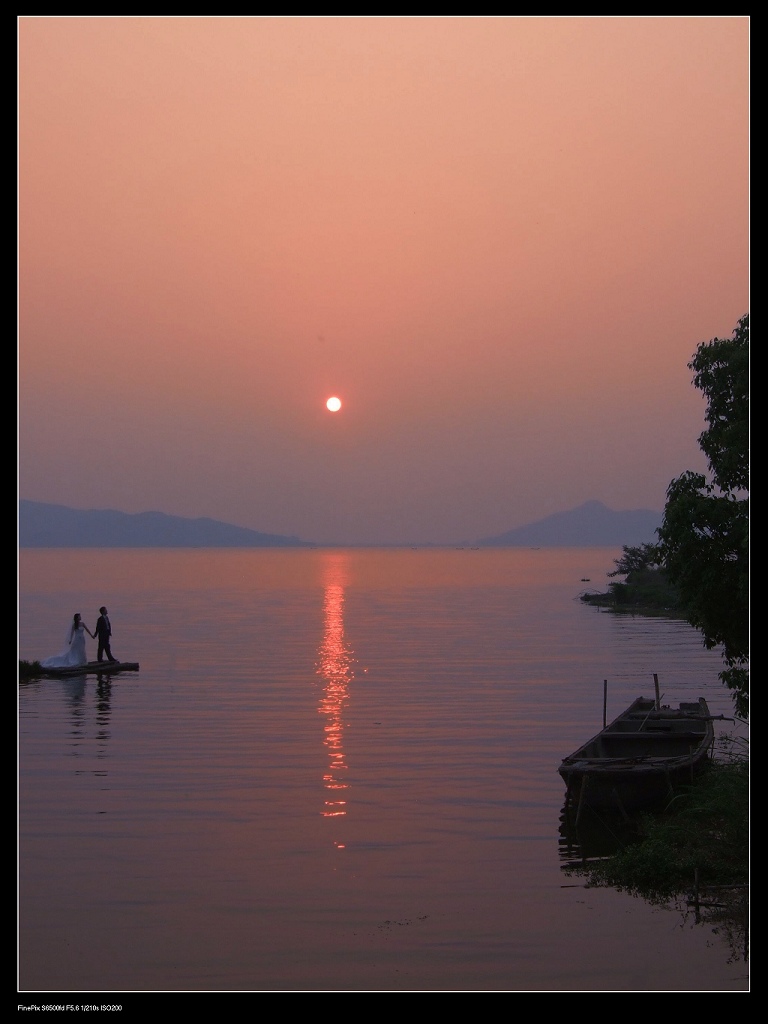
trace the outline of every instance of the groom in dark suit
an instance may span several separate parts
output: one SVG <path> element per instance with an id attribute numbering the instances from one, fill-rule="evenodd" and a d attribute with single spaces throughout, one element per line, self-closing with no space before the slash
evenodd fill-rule
<path id="1" fill-rule="evenodd" d="M 97 658 L 98 662 L 103 662 L 105 652 L 109 662 L 118 662 L 112 655 L 110 644 L 111 632 L 111 625 L 108 617 L 107 608 L 102 606 L 99 610 L 100 614 L 96 624 L 95 631 L 98 642 L 98 649 Z"/>

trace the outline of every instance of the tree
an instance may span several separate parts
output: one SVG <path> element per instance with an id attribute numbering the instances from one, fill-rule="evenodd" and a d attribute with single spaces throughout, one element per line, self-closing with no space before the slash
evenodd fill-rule
<path id="1" fill-rule="evenodd" d="M 626 576 L 625 582 L 611 581 L 608 593 L 583 593 L 580 597 L 582 602 L 600 607 L 609 607 L 616 611 L 628 611 L 646 614 L 677 612 L 680 604 L 679 594 L 670 581 L 661 561 L 660 547 L 656 544 L 644 543 L 638 546 L 624 545 L 621 557 L 614 560 L 615 570 L 607 573 L 608 577 Z"/>
<path id="2" fill-rule="evenodd" d="M 615 570 L 608 573 L 608 577 L 626 576 L 624 582 L 610 582 L 609 587 L 610 602 L 614 608 L 625 610 L 642 609 L 648 612 L 654 610 L 675 611 L 679 604 L 679 595 L 670 581 L 662 563 L 660 549 L 657 544 L 644 543 L 638 546 L 624 546 L 621 557 L 614 560 Z M 587 598 L 587 603 L 605 604 L 606 594 L 595 598 Z"/>
<path id="3" fill-rule="evenodd" d="M 648 543 L 644 543 L 638 546 L 623 545 L 622 556 L 614 561 L 616 569 L 606 575 L 610 577 L 621 575 L 628 575 L 634 572 L 657 569 L 660 565 L 660 554 L 658 545 Z"/>
<path id="4" fill-rule="evenodd" d="M 694 373 L 693 383 L 707 397 L 706 429 L 697 440 L 707 459 L 712 478 L 709 482 L 704 475 L 688 471 L 670 483 L 659 537 L 661 558 L 671 580 L 680 593 L 687 620 L 701 631 L 706 648 L 721 646 L 726 668 L 719 677 L 732 690 L 736 715 L 748 716 L 749 603 L 749 317 L 741 317 L 731 339 L 715 339 L 699 345 L 689 367 Z"/>

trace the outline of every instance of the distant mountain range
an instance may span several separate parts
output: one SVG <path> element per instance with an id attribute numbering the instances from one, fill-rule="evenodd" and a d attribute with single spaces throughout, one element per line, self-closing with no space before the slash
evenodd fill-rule
<path id="1" fill-rule="evenodd" d="M 613 511 L 598 501 L 589 501 L 574 509 L 554 514 L 530 524 L 506 532 L 500 535 L 479 540 L 478 546 L 492 547 L 511 546 L 583 547 L 590 546 L 638 546 L 643 543 L 654 543 L 657 539 L 656 530 L 661 524 L 662 514 L 651 510 Z"/>
<path id="2" fill-rule="evenodd" d="M 25 500 L 19 500 L 18 541 L 21 548 L 70 547 L 160 548 L 207 547 L 306 547 L 319 546 L 298 537 L 263 533 L 208 518 L 191 519 L 152 512 L 129 514 L 113 510 L 84 510 Z M 542 547 L 635 546 L 656 541 L 656 530 L 661 524 L 661 514 L 650 510 L 613 511 L 598 501 L 590 501 L 574 509 L 554 514 L 530 524 L 475 542 L 480 547 Z"/>
<path id="3" fill-rule="evenodd" d="M 113 510 L 80 510 L 58 505 L 19 500 L 18 542 L 20 547 L 109 547 L 124 548 L 157 547 L 167 548 L 190 547 L 286 547 L 312 546 L 295 537 L 262 533 L 207 518 L 189 519 L 152 511 L 135 514 L 129 514 Z"/>

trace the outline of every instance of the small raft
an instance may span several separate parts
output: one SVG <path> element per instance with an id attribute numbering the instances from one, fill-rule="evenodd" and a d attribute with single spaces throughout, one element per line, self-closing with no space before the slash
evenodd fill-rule
<path id="1" fill-rule="evenodd" d="M 139 662 L 124 662 L 120 661 L 112 662 L 100 662 L 96 661 L 77 666 L 42 668 L 42 675 L 56 678 L 80 676 L 86 674 L 114 674 L 129 671 L 139 671 Z"/>

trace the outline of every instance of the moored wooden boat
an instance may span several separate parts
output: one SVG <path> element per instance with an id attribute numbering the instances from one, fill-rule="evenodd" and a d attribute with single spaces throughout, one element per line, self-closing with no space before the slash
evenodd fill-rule
<path id="1" fill-rule="evenodd" d="M 654 699 L 640 697 L 599 733 L 562 761 L 558 771 L 568 787 L 566 803 L 575 803 L 578 809 L 585 805 L 628 811 L 658 803 L 670 797 L 678 785 L 690 782 L 697 772 L 707 763 L 714 738 L 713 720 L 705 700 L 681 703 L 678 708 L 659 706 Z"/>
<path id="2" fill-rule="evenodd" d="M 100 662 L 96 661 L 77 666 L 42 668 L 41 675 L 55 677 L 70 677 L 93 673 L 104 674 L 113 674 L 126 671 L 139 671 L 139 662 Z"/>

